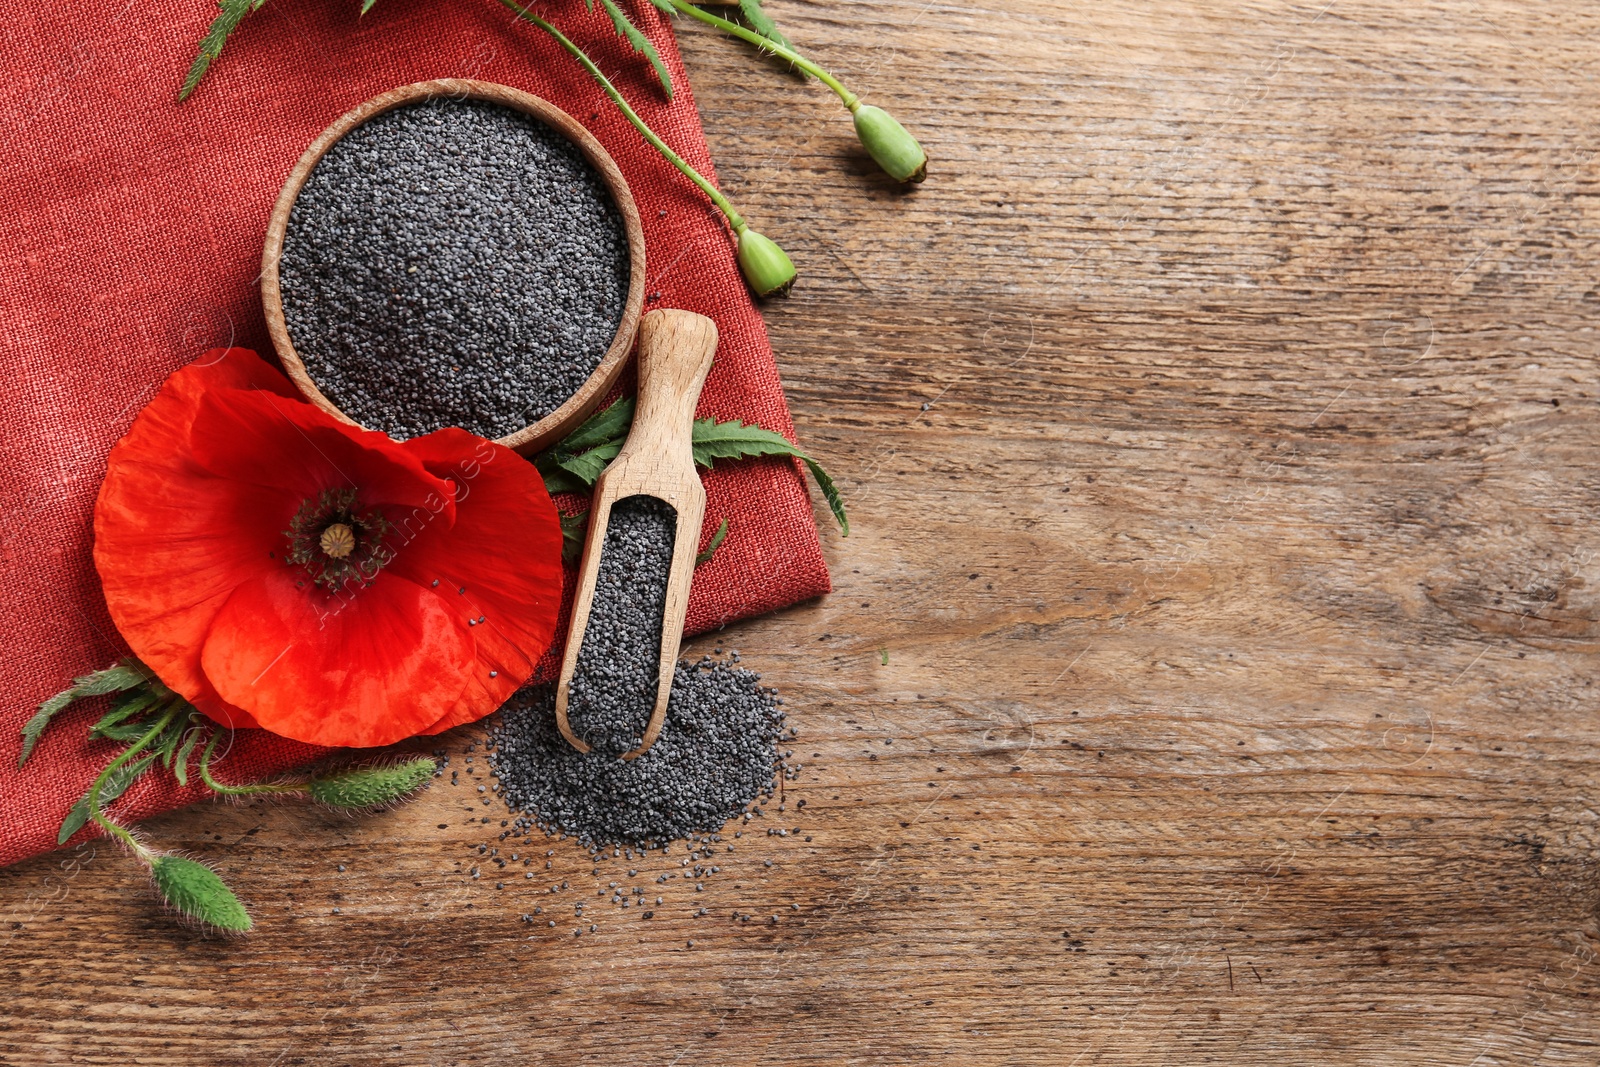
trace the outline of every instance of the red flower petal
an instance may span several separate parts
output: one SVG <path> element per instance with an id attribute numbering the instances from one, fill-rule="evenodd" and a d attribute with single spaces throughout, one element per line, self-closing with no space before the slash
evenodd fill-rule
<path id="1" fill-rule="evenodd" d="M 163 385 L 161 395 L 192 409 L 205 394 L 224 389 L 263 390 L 297 401 L 302 400 L 290 381 L 278 370 L 248 348 L 210 349 L 192 362 L 172 374 Z"/>
<path id="2" fill-rule="evenodd" d="M 253 726 L 249 715 L 222 702 L 199 668 L 199 649 L 212 619 L 236 586 L 274 565 L 267 552 L 278 545 L 271 535 L 294 509 L 283 495 L 217 480 L 188 459 L 188 433 L 195 413 L 207 391 L 230 388 L 261 390 L 281 396 L 293 391 L 286 379 L 246 349 L 214 350 L 172 375 L 111 453 L 95 511 L 95 558 L 112 618 L 135 652 L 169 685 L 223 725 Z"/>
<path id="3" fill-rule="evenodd" d="M 297 502 L 331 488 L 356 487 L 362 506 L 391 505 L 404 514 L 415 508 L 430 508 L 433 521 L 449 526 L 454 520 L 454 504 L 449 484 L 427 472 L 419 461 L 382 434 L 353 427 L 302 401 L 291 401 L 264 391 L 222 390 L 206 396 L 199 405 L 190 432 L 190 448 L 197 463 L 218 477 L 295 493 Z"/>
<path id="4" fill-rule="evenodd" d="M 459 700 L 474 658 L 466 624 L 435 591 L 382 572 L 370 586 L 335 594 L 322 593 L 298 568 L 281 567 L 238 588 L 217 617 L 205 643 L 201 663 L 222 698 L 249 709 L 262 727 L 281 735 L 314 744 L 365 747 L 383 745 L 411 736 L 435 722 Z"/>
<path id="5" fill-rule="evenodd" d="M 450 479 L 457 485 L 455 525 L 450 530 L 426 526 L 402 541 L 393 541 L 398 553 L 386 569 L 429 587 L 435 579 L 460 618 L 484 621 L 470 626 L 478 657 L 460 701 L 425 732 L 434 733 L 490 715 L 528 678 L 553 637 L 562 595 L 561 535 L 557 512 L 535 467 L 509 449 L 451 427 L 402 444 L 436 476 Z"/>

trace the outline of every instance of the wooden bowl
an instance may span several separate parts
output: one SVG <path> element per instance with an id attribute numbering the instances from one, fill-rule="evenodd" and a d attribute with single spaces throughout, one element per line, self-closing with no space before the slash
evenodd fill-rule
<path id="1" fill-rule="evenodd" d="M 436 98 L 483 100 L 505 105 L 533 116 L 574 143 L 601 178 L 622 218 L 629 248 L 630 281 L 622 318 L 610 347 L 584 384 L 553 412 L 533 424 L 497 440 L 527 456 L 553 444 L 575 429 L 593 410 L 621 375 L 639 327 L 645 280 L 645 244 L 637 207 L 622 173 L 598 140 L 570 115 L 544 99 L 504 85 L 460 79 L 440 79 L 407 85 L 374 97 L 338 118 L 305 151 L 286 181 L 270 218 L 261 269 L 261 290 L 269 335 L 285 370 L 307 399 L 341 420 L 358 426 L 320 390 L 293 346 L 284 317 L 279 271 L 284 240 L 293 205 L 316 164 L 341 137 L 367 120 L 396 108 Z"/>

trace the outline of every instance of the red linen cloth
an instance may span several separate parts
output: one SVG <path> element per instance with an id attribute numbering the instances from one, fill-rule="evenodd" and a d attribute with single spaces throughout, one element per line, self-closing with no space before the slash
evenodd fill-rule
<path id="1" fill-rule="evenodd" d="M 63 816 L 119 747 L 84 737 L 103 700 L 61 715 L 20 772 L 20 728 L 40 701 L 126 652 L 106 613 L 91 558 L 91 512 L 108 451 L 170 372 L 212 347 L 236 344 L 269 354 L 256 279 L 269 211 L 286 176 L 308 143 L 338 115 L 371 96 L 403 84 L 440 76 L 506 83 L 550 99 L 589 127 L 617 160 L 640 206 L 647 243 L 647 307 L 685 308 L 711 316 L 721 329 L 718 357 L 699 404 L 699 415 L 742 419 L 792 436 L 793 430 L 762 321 L 738 274 L 726 229 L 716 211 L 630 127 L 589 76 L 549 39 L 490 0 L 385 0 L 361 18 L 357 0 L 272 0 L 245 20 L 191 101 L 175 104 L 176 89 L 216 8 L 209 0 L 144 0 L 117 5 L 25 4 L 0 24 L 6 78 L 0 80 L 0 353 L 0 443 L 0 571 L 5 609 L 0 640 L 0 865 L 52 848 Z M 687 627 L 694 633 L 821 594 L 830 586 L 805 485 L 792 461 L 767 459 L 721 465 L 708 475 L 707 537 L 724 516 L 732 521 L 727 543 L 696 574 Z M 709 176 L 711 161 L 671 29 L 647 2 L 630 4 L 673 73 L 677 96 L 668 104 L 644 61 L 615 36 L 603 12 L 587 13 L 580 0 L 562 0 L 539 8 L 595 57 L 652 126 L 690 162 Z M 318 749 L 246 730 L 216 767 L 223 780 L 241 781 L 276 773 L 320 755 Z M 131 820 L 201 799 L 203 788 L 179 789 L 168 773 L 151 773 L 135 784 L 113 809 Z"/>

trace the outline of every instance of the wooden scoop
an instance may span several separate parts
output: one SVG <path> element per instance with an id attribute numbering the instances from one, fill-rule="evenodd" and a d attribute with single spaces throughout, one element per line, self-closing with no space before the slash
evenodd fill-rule
<path id="1" fill-rule="evenodd" d="M 573 612 L 556 693 L 555 714 L 560 733 L 579 751 L 588 752 L 591 747 L 573 732 L 567 717 L 570 689 L 589 619 L 612 507 L 618 501 L 638 494 L 662 499 L 676 510 L 676 532 L 663 612 L 656 700 L 639 747 L 621 756 L 630 761 L 654 744 L 664 720 L 679 649 L 706 501 L 705 492 L 694 464 L 691 439 L 695 407 L 716 348 L 717 328 L 709 318 L 682 310 L 656 310 L 644 316 L 640 324 L 638 351 L 638 394 L 634 420 L 620 452 L 595 483 Z"/>

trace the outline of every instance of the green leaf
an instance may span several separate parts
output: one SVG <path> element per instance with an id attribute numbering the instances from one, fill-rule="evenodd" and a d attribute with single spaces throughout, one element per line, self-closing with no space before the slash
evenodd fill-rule
<path id="1" fill-rule="evenodd" d="M 574 562 L 581 556 L 589 517 L 588 510 L 570 516 L 564 515 L 559 516 L 563 537 L 563 546 L 562 557 L 564 562 Z"/>
<path id="2" fill-rule="evenodd" d="M 25 764 L 52 718 L 72 703 L 81 698 L 126 690 L 153 679 L 148 669 L 136 659 L 126 659 L 110 668 L 76 678 L 73 686 L 42 702 L 22 730 L 23 745 L 18 762 L 19 770 Z"/>
<path id="3" fill-rule="evenodd" d="M 778 28 L 776 24 L 761 6 L 760 0 L 738 0 L 738 18 L 752 31 L 779 46 L 793 50 L 794 46 Z M 650 0 L 656 7 L 669 15 L 677 13 L 677 9 L 667 0 Z M 790 67 L 803 81 L 810 81 L 812 76 L 798 67 Z M 704 4 L 705 0 L 696 0 L 697 3 Z"/>
<path id="4" fill-rule="evenodd" d="M 156 753 L 148 753 L 119 768 L 117 772 L 107 779 L 106 783 L 102 786 L 99 798 L 102 810 L 110 803 L 120 797 L 153 763 L 156 757 Z"/>
<path id="5" fill-rule="evenodd" d="M 113 726 L 107 726 L 93 736 L 102 737 L 108 741 L 133 741 L 144 735 L 144 731 L 150 728 L 149 723 L 141 719 L 128 723 L 117 723 Z"/>
<path id="6" fill-rule="evenodd" d="M 609 463 L 620 451 L 623 445 L 623 439 L 617 439 L 600 445 L 576 455 L 565 456 L 557 460 L 557 467 L 582 482 L 586 488 L 592 485 Z"/>
<path id="7" fill-rule="evenodd" d="M 151 864 L 151 875 L 162 897 L 179 912 L 223 930 L 242 932 L 251 929 L 253 921 L 240 901 L 212 869 L 201 863 L 180 856 L 162 855 L 154 858 Z"/>
<path id="8" fill-rule="evenodd" d="M 118 741 L 133 741 L 143 735 L 149 727 L 149 723 L 141 718 L 132 722 L 120 723 L 108 726 L 98 732 L 96 736 L 109 740 Z"/>
<path id="9" fill-rule="evenodd" d="M 739 0 L 738 7 L 741 19 L 751 29 L 762 36 L 784 47 L 792 47 L 791 43 L 782 33 L 771 18 L 762 8 L 759 0 Z"/>
<path id="10" fill-rule="evenodd" d="M 163 686 L 160 692 L 154 686 L 146 684 L 124 691 L 113 700 L 112 711 L 136 713 L 163 699 L 171 694 Z"/>
<path id="11" fill-rule="evenodd" d="M 43 732 L 53 717 L 76 699 L 78 694 L 75 688 L 70 688 L 41 703 L 34 714 L 22 728 L 23 745 L 18 761 L 19 770 L 25 764 Z"/>
<path id="12" fill-rule="evenodd" d="M 617 439 L 624 438 L 631 425 L 636 406 L 634 397 L 621 397 L 605 408 L 591 416 L 573 432 L 555 446 L 553 450 L 563 454 L 574 454 Z"/>
<path id="13" fill-rule="evenodd" d="M 157 757 L 157 753 L 149 753 L 118 768 L 105 782 L 101 789 L 99 798 L 101 809 L 122 795 L 135 780 L 152 766 Z M 88 822 L 92 813 L 90 807 L 91 790 L 85 793 L 70 809 L 58 833 L 58 845 L 63 844 Z"/>
<path id="14" fill-rule="evenodd" d="M 694 564 L 698 565 L 709 561 L 725 539 L 728 533 L 730 524 L 728 519 L 724 517 L 705 549 L 696 555 Z"/>
<path id="15" fill-rule="evenodd" d="M 590 487 L 590 483 L 585 482 L 559 467 L 555 467 L 552 471 L 546 472 L 542 471 L 547 492 L 553 495 L 564 492 L 586 493 Z"/>
<path id="16" fill-rule="evenodd" d="M 801 458 L 817 483 L 841 529 L 841 536 L 849 537 L 849 523 L 843 504 L 842 497 L 833 481 L 822 466 L 809 457 L 802 455 Z"/>
<path id="17" fill-rule="evenodd" d="M 218 57 L 228 37 L 246 15 L 260 8 L 266 0 L 219 0 L 219 13 L 211 24 L 199 47 L 199 51 L 182 85 L 178 98 L 180 102 L 186 100 L 198 85 L 214 59 Z"/>
<path id="18" fill-rule="evenodd" d="M 670 75 L 658 52 L 650 41 L 638 28 L 614 0 L 601 0 L 602 5 L 610 17 L 617 32 L 627 40 L 636 52 L 643 53 L 654 69 L 667 98 L 671 99 L 673 95 L 673 88 Z"/>
<path id="19" fill-rule="evenodd" d="M 180 786 L 186 786 L 188 779 L 187 765 L 195 746 L 205 731 L 199 724 L 187 729 L 185 740 L 178 750 L 172 768 L 174 775 Z"/>
<path id="20" fill-rule="evenodd" d="M 421 757 L 397 765 L 358 768 L 310 780 L 306 788 L 314 800 L 340 808 L 369 808 L 393 802 L 424 785 L 435 773 L 437 766 L 431 758 Z"/>
<path id="21" fill-rule="evenodd" d="M 586 493 L 604 467 L 619 451 L 631 423 L 635 407 L 634 398 L 624 396 L 589 418 L 574 432 L 551 448 L 535 457 L 534 464 L 544 478 L 547 491 L 553 494 L 564 492 Z"/>
<path id="22" fill-rule="evenodd" d="M 693 431 L 693 450 L 695 463 L 710 468 L 716 459 L 735 459 L 753 456 L 778 455 L 794 456 L 806 464 L 828 503 L 845 537 L 850 531 L 841 496 L 832 480 L 817 462 L 790 443 L 780 434 L 735 420 L 719 423 L 711 419 L 695 420 Z"/>
<path id="23" fill-rule="evenodd" d="M 170 769 L 178 746 L 181 742 L 187 726 L 187 715 L 174 719 L 155 741 L 155 752 L 160 757 L 164 767 Z"/>
<path id="24" fill-rule="evenodd" d="M 560 443 L 534 459 L 550 492 L 586 492 L 623 446 L 635 409 L 634 398 L 622 398 L 591 418 Z M 842 499 L 833 481 L 821 465 L 776 433 L 737 420 L 719 423 L 712 419 L 695 420 L 692 433 L 694 462 L 708 468 L 718 459 L 737 459 L 749 456 L 790 455 L 806 463 L 844 534 L 848 536 L 849 526 Z M 569 519 L 563 518 L 563 532 L 568 536 L 564 554 L 569 559 L 575 534 L 569 531 Z"/>
<path id="25" fill-rule="evenodd" d="M 375 5 L 376 0 L 363 0 L 359 14 L 364 15 Z"/>
<path id="26" fill-rule="evenodd" d="M 58 845 L 63 845 L 86 824 L 90 816 L 89 800 L 87 795 L 81 798 L 71 807 L 58 832 Z"/>
<path id="27" fill-rule="evenodd" d="M 89 733 L 91 737 L 114 737 L 110 731 L 130 718 L 139 715 L 150 708 L 158 699 L 157 695 L 146 690 L 133 690 L 117 701 L 111 710 L 90 728 Z M 144 731 L 145 727 L 139 727 L 135 737 Z"/>
<path id="28" fill-rule="evenodd" d="M 153 680 L 153 674 L 139 660 L 128 658 L 112 667 L 74 680 L 79 696 L 93 696 L 128 690 Z"/>

